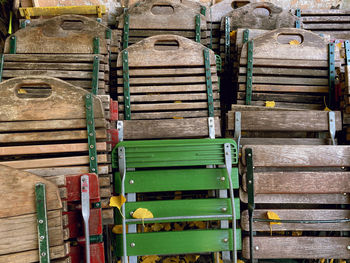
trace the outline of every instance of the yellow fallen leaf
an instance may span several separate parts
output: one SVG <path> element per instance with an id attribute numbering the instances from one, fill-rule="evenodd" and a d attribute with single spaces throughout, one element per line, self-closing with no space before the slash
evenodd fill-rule
<path id="1" fill-rule="evenodd" d="M 298 45 L 301 43 L 299 41 L 294 39 L 295 40 L 291 40 L 289 43 L 289 45 Z"/>
<path id="2" fill-rule="evenodd" d="M 346 260 L 340 259 L 339 263 L 346 263 Z"/>
<path id="3" fill-rule="evenodd" d="M 184 229 L 184 225 L 180 225 L 179 223 L 175 223 L 174 226 L 175 230 L 178 231 L 182 231 Z"/>
<path id="4" fill-rule="evenodd" d="M 178 100 L 180 101 L 174 101 L 174 103 L 182 103 L 182 101 Z"/>
<path id="5" fill-rule="evenodd" d="M 174 116 L 174 117 L 171 118 L 175 119 L 185 119 L 183 117 L 179 117 Z"/>
<path id="6" fill-rule="evenodd" d="M 171 224 L 169 223 L 165 223 L 164 226 L 164 230 L 166 231 L 170 231 L 171 229 Z"/>
<path id="7" fill-rule="evenodd" d="M 175 194 L 174 200 L 178 200 L 182 199 L 182 192 L 180 191 L 176 191 Z"/>
<path id="8" fill-rule="evenodd" d="M 205 229 L 207 226 L 206 222 L 200 221 L 193 221 L 195 222 L 191 222 L 189 225 L 189 227 L 197 227 L 199 229 Z"/>
<path id="9" fill-rule="evenodd" d="M 23 89 L 19 89 L 17 93 L 20 94 L 26 94 L 27 92 L 27 91 Z"/>
<path id="10" fill-rule="evenodd" d="M 267 211 L 267 218 L 269 219 L 276 220 L 280 220 L 280 218 L 276 213 L 271 211 Z M 270 222 L 270 232 L 272 236 L 272 225 L 276 224 L 280 225 L 282 223 L 278 222 Z"/>
<path id="11" fill-rule="evenodd" d="M 238 259 L 237 262 L 238 263 L 246 263 L 242 260 Z"/>
<path id="12" fill-rule="evenodd" d="M 325 105 L 324 111 L 326 111 L 330 112 L 332 110 L 330 109 L 326 106 Z"/>
<path id="13" fill-rule="evenodd" d="M 185 262 L 188 263 L 195 263 L 198 259 L 200 256 L 198 255 L 186 255 L 184 258 Z"/>
<path id="14" fill-rule="evenodd" d="M 275 101 L 265 101 L 265 107 L 271 107 L 271 108 L 275 107 Z"/>
<path id="15" fill-rule="evenodd" d="M 156 255 L 153 255 L 149 256 L 144 256 L 141 258 L 141 262 L 144 263 L 153 263 L 161 259 L 160 258 L 160 257 Z"/>
<path id="16" fill-rule="evenodd" d="M 122 225 L 116 225 L 112 228 L 112 232 L 116 234 L 122 234 Z M 128 226 L 126 226 L 126 229 L 128 229 Z"/>
<path id="17" fill-rule="evenodd" d="M 159 223 L 156 223 L 152 225 L 151 228 L 153 231 L 157 232 L 163 229 L 164 227 L 164 225 Z"/>
<path id="18" fill-rule="evenodd" d="M 321 263 L 325 263 L 325 259 L 321 259 L 320 262 Z"/>
<path id="19" fill-rule="evenodd" d="M 145 208 L 139 208 L 137 209 L 133 212 L 132 217 L 136 219 L 142 219 L 142 223 L 144 227 L 144 219 L 147 218 L 154 218 L 153 214 L 147 209 Z"/>
<path id="20" fill-rule="evenodd" d="M 110 205 L 110 207 L 114 207 L 118 208 L 118 211 L 119 209 L 121 215 L 122 215 L 123 218 L 125 216 L 122 213 L 121 209 L 122 205 L 126 202 L 126 198 L 124 196 L 120 195 L 118 196 L 112 196 L 110 199 L 109 207 Z"/>
<path id="21" fill-rule="evenodd" d="M 335 262 L 334 261 L 334 259 L 332 259 L 328 262 L 331 263 Z"/>
<path id="22" fill-rule="evenodd" d="M 292 234 L 292 236 L 302 236 L 303 232 L 301 231 L 293 231 Z"/>
<path id="23" fill-rule="evenodd" d="M 179 263 L 180 261 L 179 256 L 175 257 L 170 257 L 166 258 L 161 262 L 164 263 Z"/>

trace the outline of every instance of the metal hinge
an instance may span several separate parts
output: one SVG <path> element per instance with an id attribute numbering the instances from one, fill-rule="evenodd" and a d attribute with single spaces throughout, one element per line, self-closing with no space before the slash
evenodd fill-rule
<path id="1" fill-rule="evenodd" d="M 235 122 L 234 139 L 236 140 L 237 144 L 238 151 L 240 148 L 241 131 L 241 112 L 235 112 Z"/>
<path id="2" fill-rule="evenodd" d="M 124 141 L 123 140 L 123 132 L 124 134 L 123 127 L 123 121 L 117 121 L 117 125 L 118 137 L 118 142 Z"/>
<path id="3" fill-rule="evenodd" d="M 329 127 L 329 133 L 332 141 L 332 145 L 336 145 L 335 139 L 336 131 L 335 113 L 336 112 L 331 111 L 329 113 L 328 111 Z"/>
<path id="4" fill-rule="evenodd" d="M 208 117 L 208 121 L 209 137 L 211 139 L 215 139 L 215 122 L 214 117 Z"/>

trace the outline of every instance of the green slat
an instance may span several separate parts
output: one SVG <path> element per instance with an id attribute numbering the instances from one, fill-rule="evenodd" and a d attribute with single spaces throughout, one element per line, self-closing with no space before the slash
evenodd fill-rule
<path id="1" fill-rule="evenodd" d="M 124 50 L 122 53 L 123 65 L 123 84 L 124 90 L 123 88 L 124 95 L 125 119 L 126 120 L 131 120 L 131 116 L 130 97 L 130 79 L 129 74 L 128 55 L 128 50 Z"/>
<path id="2" fill-rule="evenodd" d="M 155 255 L 177 254 L 196 253 L 227 251 L 232 250 L 233 244 L 233 236 L 232 229 L 220 229 L 218 230 L 192 230 L 184 231 L 162 232 L 127 234 L 127 246 L 128 256 Z M 116 235 L 116 253 L 118 256 L 122 256 L 122 235 Z M 237 245 L 237 249 L 241 251 L 241 230 L 237 229 L 236 239 Z M 228 242 L 224 242 L 226 238 Z"/>
<path id="3" fill-rule="evenodd" d="M 201 190 L 214 190 L 218 189 L 220 190 L 229 189 L 229 182 L 227 178 L 227 172 L 225 168 L 205 169 L 184 169 L 141 171 L 130 171 L 126 172 L 125 189 L 126 193 L 156 192 L 169 191 L 178 191 Z M 238 168 L 232 168 L 231 176 L 233 183 L 233 188 L 238 190 L 239 186 Z M 116 171 L 114 181 L 116 193 L 120 193 L 121 180 L 120 173 Z M 222 180 L 223 177 L 226 180 Z"/>
<path id="4" fill-rule="evenodd" d="M 231 139 L 189 139 L 187 140 L 160 140 L 138 141 L 132 141 L 122 142 L 117 145 L 112 152 L 112 162 L 113 168 L 118 168 L 118 147 L 125 147 L 126 153 L 126 168 L 153 167 L 187 166 L 204 165 L 225 165 L 224 150 L 224 143 L 231 143 L 232 163 L 234 164 L 238 164 L 238 159 L 236 142 Z"/>
<path id="5" fill-rule="evenodd" d="M 152 212 L 152 213 L 155 218 L 166 217 L 193 216 L 208 216 L 212 215 L 214 217 L 202 219 L 197 218 L 193 219 L 180 219 L 158 220 L 147 221 L 147 223 L 174 222 L 204 221 L 215 220 L 225 220 L 232 219 L 232 215 L 231 200 L 228 198 L 215 198 L 211 199 L 192 199 L 150 201 L 133 202 L 125 203 L 125 215 L 126 219 L 133 219 L 130 213 L 139 208 L 145 208 Z M 235 209 L 237 217 L 236 219 L 240 219 L 240 202 L 239 198 L 235 198 Z M 121 224 L 121 218 L 119 210 L 115 210 L 116 214 L 117 224 Z M 228 216 L 227 215 L 231 216 L 230 218 L 220 217 L 216 215 Z M 225 207 L 226 211 L 221 210 Z M 140 220 L 138 224 L 143 223 Z M 131 222 L 130 224 L 135 224 L 135 222 Z"/>
<path id="6" fill-rule="evenodd" d="M 331 109 L 333 109 L 335 105 L 335 94 L 334 96 L 335 90 L 335 73 L 336 75 L 335 66 L 335 61 L 334 63 L 335 55 L 335 44 L 333 43 L 329 43 L 328 48 L 329 66 L 329 70 L 328 74 L 329 78 L 329 90 L 328 107 Z"/>

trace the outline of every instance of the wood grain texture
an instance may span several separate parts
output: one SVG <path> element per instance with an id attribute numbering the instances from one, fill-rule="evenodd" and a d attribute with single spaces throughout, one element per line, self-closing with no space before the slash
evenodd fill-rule
<path id="1" fill-rule="evenodd" d="M 253 218 L 263 219 L 267 219 L 267 212 L 270 211 L 275 213 L 279 216 L 281 220 L 335 220 L 349 218 L 350 216 L 350 211 L 345 209 L 334 209 L 330 210 L 324 209 L 268 209 L 270 210 L 262 209 L 256 209 L 253 214 Z M 346 222 L 342 223 L 328 223 L 312 224 L 290 223 L 286 223 L 276 224 L 272 225 L 272 231 L 350 231 L 350 224 Z M 254 222 L 253 227 L 254 231 L 270 231 L 270 222 Z M 242 212 L 241 223 L 242 230 L 249 231 L 249 220 L 248 211 L 246 210 Z"/>
<path id="2" fill-rule="evenodd" d="M 329 89 L 328 90 L 328 86 L 316 85 L 309 85 L 311 86 L 303 85 L 278 85 L 258 84 L 253 84 L 252 89 L 253 91 L 260 92 L 293 92 L 314 93 L 327 93 Z M 245 91 L 246 89 L 246 85 L 244 84 L 239 84 L 239 91 Z"/>
<path id="3" fill-rule="evenodd" d="M 25 53 L 54 54 L 93 54 L 93 41 L 94 37 L 100 37 L 100 54 L 107 54 L 107 46 L 106 33 L 107 27 L 93 19 L 78 15 L 63 15 L 43 20 L 35 25 L 24 28 L 17 31 L 13 34 L 16 38 L 17 44 L 16 53 L 21 54 Z M 5 43 L 4 53 L 10 53 L 10 39 L 8 38 Z M 76 24 L 77 28 L 72 30 L 69 24 L 66 28 L 64 23 Z M 41 44 L 45 42 L 45 46 Z"/>
<path id="4" fill-rule="evenodd" d="M 253 150 L 253 161 L 255 167 L 345 167 L 350 166 L 350 146 L 341 145 L 335 146 L 312 146 L 314 145 L 306 146 L 299 145 L 291 147 L 289 146 L 283 146 L 275 145 L 271 146 L 263 145 L 247 145 L 243 147 L 243 152 L 242 156 L 245 156 L 245 149 L 250 148 Z M 242 158 L 244 164 L 246 164 L 245 158 Z"/>
<path id="5" fill-rule="evenodd" d="M 335 258 L 350 259 L 350 251 L 346 249 L 350 241 L 350 238 L 346 237 L 308 237 L 254 237 L 254 257 L 257 259 L 269 259 L 284 258 L 303 259 L 326 258 Z M 243 250 L 242 250 L 244 258 L 249 258 L 249 238 L 247 237 L 243 239 Z"/>
<path id="6" fill-rule="evenodd" d="M 86 165 L 85 166 L 81 166 L 63 167 L 57 167 L 35 168 L 29 168 L 23 170 L 34 174 L 44 177 L 59 175 L 76 174 L 90 173 L 89 172 L 89 167 L 90 166 Z M 102 164 L 98 166 L 98 171 L 99 175 L 103 174 L 107 174 L 111 172 L 112 169 L 110 165 Z"/>
<path id="7" fill-rule="evenodd" d="M 329 130 L 329 121 L 328 112 L 322 111 L 241 111 L 241 129 L 244 131 L 312 131 L 317 132 Z M 235 130 L 235 112 L 232 111 L 227 114 L 228 118 L 228 124 L 227 128 L 230 130 Z M 336 130 L 342 130 L 342 125 L 341 112 L 337 111 L 335 114 Z"/>
<path id="8" fill-rule="evenodd" d="M 20 77 L 8 80 L 0 83 L 0 121 L 14 121 L 35 120 L 82 119 L 86 117 L 85 108 L 85 96 L 89 94 L 88 92 L 82 89 L 55 78 L 40 76 L 33 76 L 29 77 Z M 46 98 L 33 99 L 29 98 L 21 98 L 16 95 L 19 88 L 25 86 L 39 86 L 44 84 L 47 85 L 51 88 L 51 95 Z M 101 102 L 98 98 L 92 95 L 94 99 L 93 100 L 95 118 L 104 118 L 104 113 Z"/>

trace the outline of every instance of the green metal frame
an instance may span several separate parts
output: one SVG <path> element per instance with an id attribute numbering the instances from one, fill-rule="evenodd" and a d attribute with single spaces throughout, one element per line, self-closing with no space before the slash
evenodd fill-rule
<path id="1" fill-rule="evenodd" d="M 48 225 L 47 207 L 46 200 L 46 188 L 45 184 L 41 183 L 37 183 L 35 186 L 36 205 L 37 215 L 37 229 L 38 233 L 39 253 L 39 259 L 40 263 L 49 263 L 50 261 L 50 253 Z"/>
<path id="2" fill-rule="evenodd" d="M 211 73 L 210 60 L 210 56 L 209 49 L 205 48 L 203 51 L 204 57 L 205 67 L 206 85 L 207 91 L 208 109 L 208 117 L 214 117 L 214 106 L 213 93 L 212 84 Z"/>
<path id="3" fill-rule="evenodd" d="M 199 43 L 200 43 L 201 37 L 201 21 L 200 14 L 197 14 L 195 17 L 195 41 Z"/>
<path id="4" fill-rule="evenodd" d="M 128 47 L 129 41 L 129 16 L 130 16 L 127 12 L 127 8 L 125 11 L 124 18 L 123 35 L 123 49 L 126 49 Z"/>
<path id="5" fill-rule="evenodd" d="M 350 41 L 348 40 L 347 39 L 344 43 L 345 53 L 345 59 L 346 65 L 350 65 Z"/>
<path id="6" fill-rule="evenodd" d="M 229 17 L 226 16 L 224 22 L 225 20 L 225 65 L 229 66 L 230 60 L 230 21 Z"/>
<path id="7" fill-rule="evenodd" d="M 250 32 L 249 29 L 245 29 L 243 32 L 243 44 L 248 42 L 249 40 L 249 36 Z"/>
<path id="8" fill-rule="evenodd" d="M 335 49 L 335 44 L 333 43 L 329 43 L 328 46 L 328 50 L 329 68 L 328 72 L 329 90 L 329 94 L 328 107 L 332 109 L 334 106 L 334 102 L 335 96 L 334 98 L 335 92 Z"/>
<path id="9" fill-rule="evenodd" d="M 251 40 L 247 42 L 247 60 L 246 79 L 246 105 L 250 105 L 251 104 L 252 96 L 252 90 L 253 72 L 253 50 L 254 44 L 253 40 Z"/>
<path id="10" fill-rule="evenodd" d="M 205 6 L 201 6 L 200 13 L 204 16 L 206 16 L 206 7 Z"/>
<path id="11" fill-rule="evenodd" d="M 98 93 L 98 87 L 99 77 L 100 61 L 99 56 L 95 56 L 93 61 L 93 65 L 92 82 L 92 93 L 95 95 L 99 94 Z"/>
<path id="12" fill-rule="evenodd" d="M 87 94 L 85 98 L 86 117 L 87 129 L 88 138 L 89 154 L 89 162 L 90 172 L 93 173 L 97 174 L 98 172 L 98 162 L 97 158 L 96 139 L 95 125 L 94 118 L 93 99 L 93 95 L 91 94 Z"/>
<path id="13" fill-rule="evenodd" d="M 124 50 L 122 51 L 123 71 L 123 83 L 124 87 L 123 91 L 124 99 L 124 112 L 125 114 L 124 119 L 126 120 L 130 120 L 131 118 L 131 114 L 130 95 L 130 81 L 129 74 L 128 55 L 128 50 Z"/>
<path id="14" fill-rule="evenodd" d="M 299 9 L 296 9 L 296 15 L 298 19 L 296 20 L 295 27 L 297 28 L 301 28 L 301 24 L 300 20 L 301 14 L 301 9 L 297 8 Z"/>
<path id="15" fill-rule="evenodd" d="M 10 36 L 10 54 L 16 54 L 17 43 L 16 39 L 17 40 L 16 36 L 15 35 L 11 35 L 13 36 Z"/>
<path id="16" fill-rule="evenodd" d="M 98 37 L 94 37 L 93 40 L 93 54 L 100 54 L 100 38 Z"/>
<path id="17" fill-rule="evenodd" d="M 0 54 L 0 82 L 2 82 L 3 69 L 4 65 L 4 54 Z"/>

